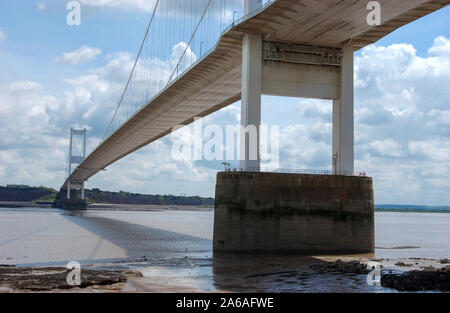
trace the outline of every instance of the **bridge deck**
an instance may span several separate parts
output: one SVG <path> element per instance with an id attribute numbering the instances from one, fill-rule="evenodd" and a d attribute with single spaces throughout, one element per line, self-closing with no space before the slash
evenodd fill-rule
<path id="1" fill-rule="evenodd" d="M 378 26 L 369 26 L 366 21 L 367 12 L 366 1 L 348 0 L 329 0 L 325 1 L 301 0 L 277 0 L 267 7 L 247 16 L 224 32 L 214 49 L 198 61 L 163 90 L 95 149 L 74 171 L 69 178 L 73 185 L 86 180 L 112 163 L 142 147 L 170 133 L 173 126 L 190 124 L 195 117 L 203 117 L 239 100 L 241 88 L 241 57 L 243 35 L 248 32 L 263 34 L 264 40 L 297 43 L 329 47 L 340 47 L 350 40 L 356 50 L 375 42 L 396 29 L 450 4 L 449 0 L 411 0 L 403 1 L 381 0 L 382 14 L 382 24 Z M 67 186 L 67 179 L 63 186 Z"/>

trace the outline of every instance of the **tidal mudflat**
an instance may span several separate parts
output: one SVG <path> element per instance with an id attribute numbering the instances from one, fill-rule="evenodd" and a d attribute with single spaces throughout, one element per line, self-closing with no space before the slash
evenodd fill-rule
<path id="1" fill-rule="evenodd" d="M 94 208 L 78 212 L 69 212 L 45 208 L 0 208 L 0 264 L 9 265 L 0 268 L 0 291 L 8 292 L 36 290 L 36 282 L 43 287 L 41 291 L 82 292 L 90 291 L 101 292 L 253 292 L 398 292 L 398 288 L 369 285 L 367 281 L 367 270 L 361 266 L 373 261 L 380 265 L 382 273 L 395 275 L 414 270 L 434 272 L 447 270 L 449 265 L 446 261 L 450 256 L 450 214 L 440 213 L 405 213 L 377 212 L 375 217 L 376 229 L 376 249 L 375 254 L 335 256 L 252 255 L 212 254 L 212 241 L 213 211 L 205 208 L 195 208 L 185 209 L 161 207 L 147 209 L 127 207 Z M 67 273 L 65 266 L 69 261 L 79 261 L 87 283 L 79 287 L 65 288 L 63 279 Z"/>

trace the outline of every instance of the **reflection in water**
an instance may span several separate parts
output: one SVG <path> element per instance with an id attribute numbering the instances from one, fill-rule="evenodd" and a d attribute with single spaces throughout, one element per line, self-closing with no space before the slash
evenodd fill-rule
<path id="1" fill-rule="evenodd" d="M 0 209 L 0 264 L 64 264 L 72 259 L 86 263 L 107 262 L 113 267 L 133 267 L 142 270 L 145 278 L 132 280 L 126 286 L 129 290 L 148 291 L 195 291 L 316 292 L 374 292 L 387 290 L 378 286 L 367 286 L 365 275 L 349 274 L 320 274 L 309 268 L 312 263 L 336 259 L 336 257 L 323 257 L 280 255 L 258 255 L 212 254 L 212 230 L 213 212 L 203 211 L 105 211 L 95 210 L 72 212 L 49 209 Z M 376 245 L 387 249 L 377 249 L 375 258 L 384 258 L 383 265 L 394 266 L 398 258 L 407 257 L 436 258 L 450 257 L 450 214 L 406 213 L 384 213 L 376 213 Z M 372 259 L 373 255 L 341 256 L 343 260 L 359 259 L 365 261 Z M 430 265 L 434 260 L 414 260 L 414 266 Z"/>
<path id="2" fill-rule="evenodd" d="M 215 286 L 219 289 L 239 292 L 247 290 L 258 292 L 374 292 L 381 291 L 383 288 L 376 286 L 369 286 L 366 282 L 366 276 L 351 273 L 345 274 L 323 273 L 318 273 L 310 268 L 310 264 L 325 262 L 323 259 L 316 257 L 302 256 L 290 256 L 286 255 L 282 256 L 266 255 L 257 256 L 243 255 L 238 256 L 234 255 L 217 255 L 214 259 L 213 269 Z"/>

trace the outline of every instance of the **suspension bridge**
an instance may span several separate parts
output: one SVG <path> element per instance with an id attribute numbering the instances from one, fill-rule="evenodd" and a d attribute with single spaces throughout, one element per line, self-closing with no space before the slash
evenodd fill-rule
<path id="1" fill-rule="evenodd" d="M 335 169 L 353 171 L 353 52 L 374 42 L 398 28 L 447 5 L 449 0 L 415 0 L 401 1 L 381 0 L 381 25 L 368 25 L 368 1 L 342 0 L 188 0 L 155 0 L 151 16 L 133 68 L 101 143 L 85 158 L 85 151 L 82 157 L 68 158 L 79 165 L 69 172 L 61 189 L 81 188 L 89 178 L 116 161 L 146 145 L 170 133 L 175 125 L 187 125 L 197 117 L 203 117 L 242 99 L 242 125 L 260 125 L 260 94 L 329 99 L 333 99 L 333 162 Z M 258 168 L 259 160 L 248 160 L 248 154 L 241 167 L 246 168 Z"/>
<path id="2" fill-rule="evenodd" d="M 216 185 L 213 246 L 215 251 L 296 251 L 318 253 L 358 253 L 374 251 L 374 211 L 372 178 L 354 176 L 354 80 L 353 57 L 355 51 L 373 43 L 400 27 L 448 5 L 449 0 L 382 0 L 376 1 L 344 0 L 154 0 L 152 13 L 133 67 L 101 142 L 90 154 L 86 156 L 86 131 L 72 130 L 67 177 L 61 189 L 67 191 L 67 202 L 69 207 L 71 189 L 81 189 L 81 198 L 84 199 L 84 183 L 92 176 L 123 157 L 168 134 L 178 125 L 187 125 L 241 99 L 241 126 L 259 128 L 261 121 L 261 94 L 308 98 L 329 99 L 333 101 L 332 126 L 332 175 L 292 173 L 267 173 L 260 171 L 259 136 L 257 131 L 256 145 L 250 145 L 250 136 L 241 131 L 240 172 L 218 172 Z M 72 155 L 72 136 L 84 136 L 81 155 Z M 368 17 L 370 10 L 380 8 L 374 24 Z M 72 162 L 77 165 L 72 172 Z"/>

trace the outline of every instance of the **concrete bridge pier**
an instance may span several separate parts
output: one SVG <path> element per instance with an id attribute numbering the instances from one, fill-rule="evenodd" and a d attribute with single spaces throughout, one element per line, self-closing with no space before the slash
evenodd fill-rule
<path id="1" fill-rule="evenodd" d="M 238 252 L 293 252 L 305 254 L 336 253 L 365 253 L 374 251 L 374 211 L 372 178 L 354 176 L 354 118 L 353 47 L 347 44 L 339 48 L 328 48 L 288 43 L 264 41 L 262 34 L 248 33 L 243 36 L 242 55 L 241 119 L 240 172 L 218 172 L 216 186 L 213 247 L 215 252 L 225 251 Z M 332 175 L 265 173 L 260 172 L 259 129 L 261 122 L 261 94 L 333 100 L 332 129 Z M 249 14 L 262 4 L 257 0 L 244 0 L 244 13 Z"/>
<path id="2" fill-rule="evenodd" d="M 84 182 L 75 182 L 68 180 L 66 186 L 61 189 L 56 198 L 54 206 L 62 209 L 69 210 L 82 210 L 87 208 L 87 202 L 85 198 Z"/>
<path id="3" fill-rule="evenodd" d="M 374 212 L 372 179 L 367 177 L 332 175 L 286 174 L 281 173 L 241 172 L 230 171 L 217 173 L 215 201 L 213 252 L 266 253 L 291 253 L 315 255 L 326 254 L 369 253 L 374 252 Z"/>

